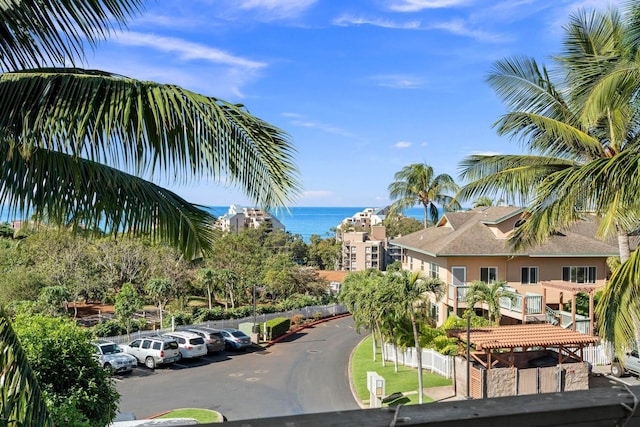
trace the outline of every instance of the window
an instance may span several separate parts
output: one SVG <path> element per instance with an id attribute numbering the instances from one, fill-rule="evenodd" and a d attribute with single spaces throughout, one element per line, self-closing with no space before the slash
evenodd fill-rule
<path id="1" fill-rule="evenodd" d="M 457 286 L 461 286 L 466 284 L 466 268 L 464 267 L 452 267 L 451 269 L 453 285 Z"/>
<path id="2" fill-rule="evenodd" d="M 147 340 L 144 340 L 142 344 L 142 347 L 140 348 L 146 349 L 150 348 L 151 344 L 151 341 Z"/>
<path id="3" fill-rule="evenodd" d="M 420 267 L 421 271 L 424 271 L 424 260 L 421 260 L 421 265 Z"/>
<path id="4" fill-rule="evenodd" d="M 436 323 L 439 322 L 439 306 L 436 304 L 431 303 L 433 302 L 429 302 L 430 306 L 430 313 L 431 319 L 435 321 Z"/>
<path id="5" fill-rule="evenodd" d="M 412 271 L 413 269 L 413 258 L 412 256 L 409 260 L 409 270 Z"/>
<path id="6" fill-rule="evenodd" d="M 538 284 L 538 267 L 521 267 L 521 284 L 529 284 L 533 285 Z"/>
<path id="7" fill-rule="evenodd" d="M 134 348 L 138 348 L 140 345 L 140 340 L 137 340 L 133 341 L 130 345 L 130 347 Z"/>
<path id="8" fill-rule="evenodd" d="M 575 283 L 596 283 L 596 266 L 572 266 L 570 267 L 562 267 L 562 277 L 563 281 Z"/>
<path id="9" fill-rule="evenodd" d="M 429 269 L 430 277 L 433 278 L 439 278 L 439 265 L 435 263 L 430 263 L 429 265 Z"/>
<path id="10" fill-rule="evenodd" d="M 480 280 L 486 283 L 490 283 L 496 281 L 497 279 L 497 268 L 495 267 L 481 267 L 480 270 Z"/>

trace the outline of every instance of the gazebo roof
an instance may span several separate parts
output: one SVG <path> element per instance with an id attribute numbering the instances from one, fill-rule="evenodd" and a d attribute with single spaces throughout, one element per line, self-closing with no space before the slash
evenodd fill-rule
<path id="1" fill-rule="evenodd" d="M 557 281 L 543 281 L 540 283 L 543 287 L 556 289 L 562 291 L 566 291 L 574 293 L 582 292 L 585 293 L 590 293 L 594 292 L 597 288 L 596 284 L 586 283 L 577 283 L 555 280 Z"/>
<path id="2" fill-rule="evenodd" d="M 470 329 L 470 342 L 478 351 L 485 350 L 506 349 L 540 347 L 558 347 L 581 346 L 598 342 L 600 338 L 547 324 L 524 324 L 522 325 L 515 325 L 492 327 L 474 328 Z M 467 329 L 448 330 L 448 335 L 466 342 Z"/>

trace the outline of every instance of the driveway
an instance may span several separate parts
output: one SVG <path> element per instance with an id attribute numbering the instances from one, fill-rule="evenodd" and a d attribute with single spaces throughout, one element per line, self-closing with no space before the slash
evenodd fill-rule
<path id="1" fill-rule="evenodd" d="M 192 362 L 186 361 L 153 371 L 140 366 L 130 374 L 117 377 L 117 390 L 121 394 L 120 411 L 124 413 L 134 413 L 137 418 L 145 418 L 171 409 L 190 407 L 213 409 L 222 413 L 230 420 L 358 409 L 350 389 L 348 377 L 348 361 L 350 353 L 363 336 L 356 333 L 352 318 L 346 317 L 319 324 L 304 330 L 266 349 L 253 348 L 244 352 L 223 352 Z"/>

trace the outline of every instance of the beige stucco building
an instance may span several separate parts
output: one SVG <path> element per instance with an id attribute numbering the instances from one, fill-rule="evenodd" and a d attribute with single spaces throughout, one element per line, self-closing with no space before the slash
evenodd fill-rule
<path id="1" fill-rule="evenodd" d="M 511 250 L 508 239 L 514 229 L 524 221 L 523 208 L 498 206 L 494 207 L 482 207 L 467 211 L 445 213 L 436 226 L 394 239 L 391 243 L 401 249 L 402 268 L 414 271 L 423 271 L 425 275 L 442 279 L 447 288 L 445 296 L 437 302 L 433 297 L 431 312 L 440 326 L 451 313 L 460 315 L 468 308 L 463 298 L 472 281 L 505 281 L 511 291 L 516 294 L 516 300 L 501 300 L 502 322 L 507 324 L 546 321 L 554 321 L 550 317 L 556 316 L 559 324 L 579 331 L 594 333 L 593 315 L 583 319 L 573 311 L 569 314 L 562 312 L 562 304 L 572 301 L 579 292 L 588 293 L 592 304 L 594 292 L 604 286 L 610 272 L 606 263 L 606 258 L 619 255 L 617 246 L 595 239 L 597 224 L 594 217 L 585 214 L 584 219 L 565 232 L 553 235 L 544 244 L 519 251 Z"/>

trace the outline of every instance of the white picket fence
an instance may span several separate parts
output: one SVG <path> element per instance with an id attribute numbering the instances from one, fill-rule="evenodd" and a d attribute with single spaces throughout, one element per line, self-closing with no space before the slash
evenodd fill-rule
<path id="1" fill-rule="evenodd" d="M 443 355 L 432 349 L 422 349 L 422 369 L 436 373 L 446 378 L 452 378 L 453 374 L 453 358 L 450 356 Z M 416 349 L 413 346 L 405 349 L 399 348 L 397 350 L 399 364 L 416 368 L 418 366 Z M 384 343 L 383 353 L 386 361 L 395 362 L 395 352 L 393 344 L 388 343 Z"/>
<path id="2" fill-rule="evenodd" d="M 611 357 L 613 354 L 613 349 L 610 343 L 605 342 L 601 342 L 601 343 L 584 347 L 583 352 L 583 359 L 589 362 L 594 366 L 609 365 L 611 362 Z"/>

